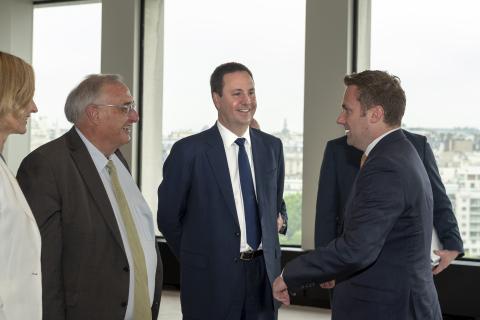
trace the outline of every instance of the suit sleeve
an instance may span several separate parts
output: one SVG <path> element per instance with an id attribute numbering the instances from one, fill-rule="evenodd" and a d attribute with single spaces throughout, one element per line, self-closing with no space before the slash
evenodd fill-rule
<path id="1" fill-rule="evenodd" d="M 158 228 L 165 238 L 168 244 L 178 259 L 180 254 L 182 230 L 182 219 L 186 212 L 187 208 L 187 203 L 191 180 L 191 174 L 193 162 L 191 158 L 191 153 L 186 150 L 185 146 L 177 143 L 172 147 L 170 154 L 165 162 L 163 170 L 163 179 L 158 189 L 158 205 L 157 218 Z"/>
<path id="2" fill-rule="evenodd" d="M 42 275 L 43 315 L 43 319 L 56 320 L 65 319 L 65 301 L 62 256 L 63 242 L 61 201 L 53 172 L 51 169 L 49 161 L 39 153 L 33 153 L 23 160 L 18 171 L 17 176 L 18 181 L 29 204 L 40 230 L 42 243 L 41 258 Z"/>
<path id="3" fill-rule="evenodd" d="M 334 158 L 334 152 L 330 143 L 327 143 L 325 150 L 320 172 L 318 187 L 316 208 L 315 229 L 315 247 L 325 246 L 336 237 L 337 219 L 339 215 L 340 206 L 339 205 L 337 180 L 336 175 L 336 170 L 337 170 Z"/>
<path id="4" fill-rule="evenodd" d="M 463 244 L 459 231 L 456 218 L 452 209 L 452 205 L 441 179 L 433 152 L 429 144 L 426 141 L 425 146 L 424 165 L 428 175 L 431 184 L 434 201 L 434 208 L 433 217 L 434 225 L 444 249 L 458 251 L 463 254 L 464 251 Z"/>
<path id="5" fill-rule="evenodd" d="M 284 223 L 280 230 L 279 231 L 280 234 L 285 235 L 286 235 L 288 227 L 288 215 L 286 205 L 284 200 L 282 198 L 282 201 L 279 214 L 284 222 Z"/>
<path id="6" fill-rule="evenodd" d="M 286 219 L 283 220 L 287 221 L 285 220 L 289 218 L 286 216 L 286 207 L 285 203 L 283 199 L 284 184 L 285 168 L 284 162 L 283 145 L 281 141 L 279 139 L 279 153 L 278 162 L 277 185 L 277 212 L 281 213 L 281 214 L 285 213 Z M 286 228 L 285 231 L 286 233 Z"/>
<path id="7" fill-rule="evenodd" d="M 391 170 L 385 165 L 375 165 L 373 162 L 365 166 L 357 181 L 357 187 L 348 212 L 349 216 L 348 222 L 344 226 L 345 232 L 325 247 L 318 247 L 314 250 L 295 259 L 286 265 L 283 272 L 283 277 L 288 287 L 294 289 L 313 283 L 320 283 L 336 279 L 342 279 L 349 276 L 373 263 L 379 255 L 390 232 L 398 218 L 402 213 L 405 205 L 404 194 L 403 185 L 399 173 Z"/>

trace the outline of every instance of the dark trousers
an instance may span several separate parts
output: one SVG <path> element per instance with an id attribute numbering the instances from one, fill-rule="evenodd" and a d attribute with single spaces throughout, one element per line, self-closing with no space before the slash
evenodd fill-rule
<path id="1" fill-rule="evenodd" d="M 239 261 L 242 265 L 242 274 L 237 292 L 230 311 L 227 320 L 271 320 L 275 319 L 272 290 L 266 271 L 264 257 L 260 256 L 249 261 Z"/>

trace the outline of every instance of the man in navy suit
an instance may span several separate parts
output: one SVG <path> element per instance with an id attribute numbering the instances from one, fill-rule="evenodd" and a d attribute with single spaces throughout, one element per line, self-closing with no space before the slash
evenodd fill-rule
<path id="1" fill-rule="evenodd" d="M 346 202 L 359 168 L 363 152 L 347 144 L 347 137 L 343 136 L 327 143 L 321 168 L 318 190 L 316 211 L 315 234 L 315 247 L 325 246 L 340 234 Z M 446 268 L 459 254 L 463 254 L 463 244 L 452 207 L 440 177 L 432 150 L 426 139 L 426 137 L 403 130 L 405 135 L 416 149 L 426 169 L 432 188 L 434 203 L 433 222 L 444 250 L 435 251 L 440 258 L 439 264 L 433 268 L 433 273 L 437 274 Z M 325 288 L 330 284 L 323 284 Z"/>
<path id="2" fill-rule="evenodd" d="M 274 283 L 274 297 L 285 304 L 289 303 L 288 289 L 292 290 L 333 280 L 337 281 L 332 303 L 332 319 L 338 320 L 349 319 L 399 319 L 442 319 L 440 308 L 431 270 L 430 258 L 433 218 L 433 196 L 429 178 L 417 152 L 400 128 L 406 102 L 405 95 L 398 78 L 381 71 L 365 71 L 344 77 L 346 88 L 341 113 L 336 121 L 347 131 L 347 143 L 363 151 L 361 168 L 353 184 L 345 209 L 341 234 L 327 245 L 297 258 L 286 265 L 282 275 Z"/>
<path id="3" fill-rule="evenodd" d="M 255 88 L 252 74 L 248 68 L 238 63 L 226 63 L 216 68 L 210 79 L 212 99 L 218 112 L 218 119 L 215 125 L 206 131 L 183 139 L 174 144 L 164 166 L 163 179 L 158 191 L 158 226 L 180 263 L 181 304 L 184 319 L 275 319 L 278 305 L 274 303 L 271 284 L 280 273 L 280 249 L 277 231 L 277 214 L 281 211 L 284 177 L 284 163 L 281 140 L 249 126 L 256 110 Z"/>

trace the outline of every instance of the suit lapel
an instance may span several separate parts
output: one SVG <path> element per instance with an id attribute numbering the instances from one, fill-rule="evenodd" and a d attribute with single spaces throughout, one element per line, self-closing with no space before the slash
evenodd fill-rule
<path id="1" fill-rule="evenodd" d="M 250 130 L 250 134 L 252 145 L 252 155 L 254 168 L 256 192 L 260 218 L 262 218 L 264 210 L 264 194 L 266 179 L 265 175 L 272 170 L 271 164 L 268 160 L 268 156 L 267 152 L 268 148 L 265 146 L 264 142 L 260 137 L 254 130 Z"/>
<path id="2" fill-rule="evenodd" d="M 0 161 L 0 165 L 2 170 L 4 171 L 8 178 L 11 186 L 14 192 L 13 196 L 17 199 L 17 203 L 21 208 L 23 212 L 27 215 L 29 219 L 36 223 L 36 221 L 30 208 L 16 179 L 11 172 L 5 163 L 1 160 Z"/>
<path id="3" fill-rule="evenodd" d="M 91 195 L 92 200 L 96 203 L 100 212 L 111 231 L 114 237 L 122 249 L 124 250 L 124 248 L 117 222 L 109 199 L 97 170 L 89 153 L 86 147 L 81 139 L 78 135 L 74 127 L 67 133 L 67 146 L 70 148 L 72 157 Z"/>
<path id="4" fill-rule="evenodd" d="M 234 197 L 227 160 L 223 143 L 221 136 L 216 125 L 215 125 L 207 131 L 207 142 L 211 147 L 206 154 L 215 178 L 217 182 L 222 195 L 233 217 L 238 227 L 239 225 L 238 216 L 235 207 Z"/>

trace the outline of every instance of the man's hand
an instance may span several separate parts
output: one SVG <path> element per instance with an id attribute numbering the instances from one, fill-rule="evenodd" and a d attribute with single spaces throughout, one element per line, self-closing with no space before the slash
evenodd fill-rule
<path id="1" fill-rule="evenodd" d="M 288 305 L 290 305 L 290 298 L 288 292 L 287 286 L 282 277 L 280 276 L 278 277 L 277 277 L 273 284 L 273 288 L 272 289 L 274 298 L 283 304 Z"/>
<path id="2" fill-rule="evenodd" d="M 279 213 L 277 220 L 277 232 L 280 232 L 281 228 L 282 229 L 284 222 L 284 221 L 281 215 Z"/>
<path id="3" fill-rule="evenodd" d="M 330 280 L 332 281 L 328 281 L 320 284 L 320 287 L 324 289 L 331 289 L 335 287 L 335 280 Z"/>
<path id="4" fill-rule="evenodd" d="M 451 262 L 459 255 L 459 252 L 455 250 L 434 250 L 435 254 L 440 257 L 440 259 L 439 264 L 432 269 L 432 273 L 435 275 L 439 274 L 441 272 L 448 267 Z"/>

